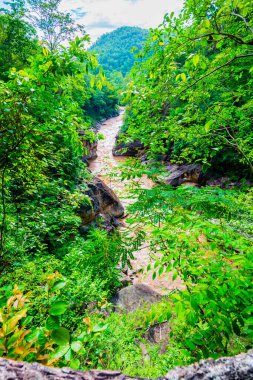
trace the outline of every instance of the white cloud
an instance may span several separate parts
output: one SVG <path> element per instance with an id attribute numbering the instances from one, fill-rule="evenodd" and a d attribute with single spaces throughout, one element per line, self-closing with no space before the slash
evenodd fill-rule
<path id="1" fill-rule="evenodd" d="M 138 26 L 144 28 L 156 27 L 162 22 L 164 14 L 167 12 L 179 12 L 182 7 L 184 0 L 62 0 L 61 9 L 67 11 L 72 11 L 74 16 L 79 24 L 83 24 L 90 35 L 93 41 L 102 34 L 109 32 L 121 26 Z M 3 6 L 3 0 L 0 0 L 0 7 Z"/>
<path id="2" fill-rule="evenodd" d="M 174 11 L 177 12 L 182 8 L 183 0 L 69 0 L 62 0 L 62 9 L 69 11 L 78 9 L 80 15 L 82 12 L 86 12 L 83 16 L 78 16 L 78 23 L 85 25 L 87 31 L 91 36 L 93 40 L 105 32 L 109 32 L 121 26 L 138 26 L 144 28 L 157 27 L 162 21 L 165 13 Z"/>

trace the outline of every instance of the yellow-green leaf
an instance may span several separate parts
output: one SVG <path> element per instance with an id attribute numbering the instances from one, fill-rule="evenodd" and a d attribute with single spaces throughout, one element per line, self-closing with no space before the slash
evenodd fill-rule
<path id="1" fill-rule="evenodd" d="M 185 73 L 182 73 L 181 76 L 182 81 L 184 82 L 188 81 L 187 80 Z"/>
<path id="2" fill-rule="evenodd" d="M 198 54 L 196 55 L 192 58 L 193 63 L 195 67 L 197 66 L 200 60 L 200 56 Z"/>
<path id="3" fill-rule="evenodd" d="M 49 54 L 49 52 L 47 48 L 43 47 L 42 51 L 43 51 L 44 56 L 46 56 L 46 58 Z"/>

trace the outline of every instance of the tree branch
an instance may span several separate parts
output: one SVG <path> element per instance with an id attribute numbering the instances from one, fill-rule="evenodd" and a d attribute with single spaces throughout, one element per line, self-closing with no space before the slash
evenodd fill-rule
<path id="1" fill-rule="evenodd" d="M 244 45 L 248 45 L 252 46 L 253 44 L 253 39 L 249 41 L 245 41 L 241 38 L 235 35 L 234 35 L 227 33 L 222 32 L 218 30 L 218 33 L 211 32 L 194 38 L 193 39 L 189 39 L 194 41 L 207 37 L 215 36 L 219 36 L 221 35 L 226 37 L 237 42 L 238 43 Z"/>
<path id="2" fill-rule="evenodd" d="M 241 19 L 242 19 L 245 24 L 252 34 L 253 34 L 253 28 L 251 28 L 251 27 L 248 23 L 246 19 L 246 17 L 245 19 L 242 15 L 232 12 L 232 16 L 233 15 L 240 18 Z"/>
<path id="3" fill-rule="evenodd" d="M 182 90 L 178 95 L 179 96 L 184 92 L 191 88 L 196 84 L 207 77 L 211 75 L 215 72 L 219 70 L 224 67 L 228 66 L 229 65 L 234 61 L 238 59 L 244 58 L 253 57 L 253 52 L 252 54 L 248 54 L 236 56 L 227 62 L 217 67 L 211 71 L 206 74 L 202 76 L 198 79 L 195 81 L 190 85 Z"/>

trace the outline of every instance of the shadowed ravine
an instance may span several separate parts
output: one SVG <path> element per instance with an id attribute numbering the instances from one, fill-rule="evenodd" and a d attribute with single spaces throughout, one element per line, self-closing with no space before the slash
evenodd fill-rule
<path id="1" fill-rule="evenodd" d="M 105 121 L 99 131 L 104 137 L 104 139 L 99 141 L 97 152 L 98 157 L 90 162 L 90 169 L 94 174 L 102 179 L 106 184 L 112 188 L 119 197 L 126 210 L 128 205 L 132 203 L 133 201 L 128 194 L 131 183 L 130 181 L 123 181 L 116 177 L 111 176 L 111 174 L 120 171 L 120 164 L 125 161 L 125 157 L 114 157 L 112 154 L 112 150 L 115 143 L 115 139 L 123 122 L 124 111 L 122 109 L 120 115 Z M 152 260 L 149 256 L 148 249 L 144 246 L 134 254 L 136 260 L 132 260 L 132 264 L 134 275 L 133 284 L 142 283 L 151 286 L 156 291 L 161 294 L 165 294 L 176 288 L 182 288 L 182 282 L 178 279 L 172 282 L 172 275 L 169 273 L 164 274 L 154 280 L 152 278 L 152 270 L 147 273 L 145 269 Z M 144 176 L 138 181 L 144 188 L 150 188 L 155 185 L 151 180 Z"/>

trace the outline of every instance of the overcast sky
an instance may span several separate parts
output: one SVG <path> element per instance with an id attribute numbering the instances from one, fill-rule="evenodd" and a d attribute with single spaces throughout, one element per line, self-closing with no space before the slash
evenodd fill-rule
<path id="1" fill-rule="evenodd" d="M 71 11 L 79 24 L 85 25 L 87 31 L 90 35 L 93 41 L 102 34 L 109 32 L 121 26 L 138 26 L 144 28 L 157 27 L 162 21 L 165 13 L 174 11 L 174 12 L 178 13 L 182 7 L 183 0 L 62 0 L 62 10 Z M 3 6 L 3 0 L 0 0 L 0 7 Z"/>
<path id="2" fill-rule="evenodd" d="M 94 41 L 98 36 L 111 31 L 121 26 L 138 26 L 144 28 L 157 27 L 162 21 L 165 13 L 174 11 L 179 12 L 183 4 L 183 0 L 62 0 L 62 5 L 63 9 L 73 12 L 78 20 L 79 23 L 85 25 L 87 31 L 91 36 Z"/>

